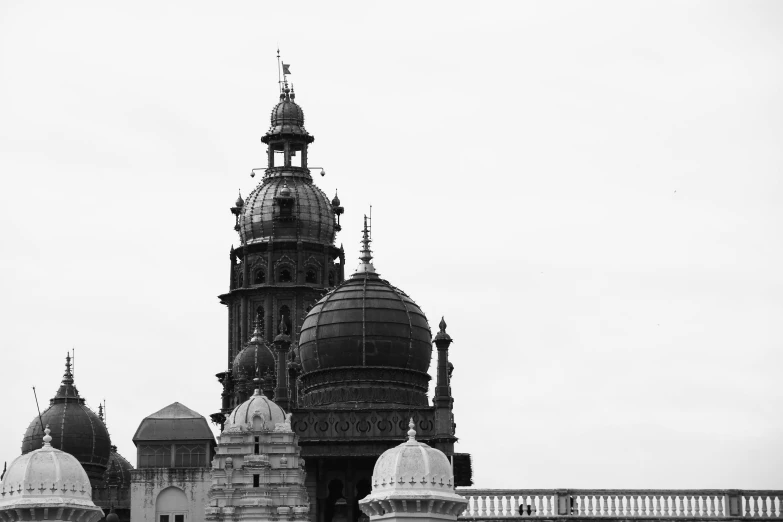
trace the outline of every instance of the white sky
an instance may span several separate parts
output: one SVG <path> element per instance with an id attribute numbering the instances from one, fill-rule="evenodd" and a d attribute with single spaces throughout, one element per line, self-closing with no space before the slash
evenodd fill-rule
<path id="1" fill-rule="evenodd" d="M 59 385 L 66 350 L 76 346 L 76 383 L 94 410 L 105 397 L 111 436 L 123 455 L 136 462 L 132 436 L 143 417 L 177 400 L 207 416 L 220 408 L 220 386 L 213 375 L 225 367 L 227 313 L 215 297 L 228 289 L 229 247 L 238 243 L 229 211 L 239 187 L 246 196 L 257 181 L 248 172 L 265 164 L 262 136 L 277 94 L 275 51 L 278 42 L 315 138 L 310 163 L 326 167 L 328 175 L 315 181 L 331 197 L 337 187 L 346 212 L 338 242 L 344 243 L 352 270 L 357 258 L 361 215 L 373 204 L 376 268 L 422 306 L 434 330 L 444 314 L 451 334 L 458 450 L 473 453 L 476 486 L 516 488 L 783 488 L 783 274 L 783 96 L 783 2 L 398 2 L 345 4 L 296 2 L 4 2 L 0 3 L 0 318 L 0 379 L 4 409 L 0 426 L 0 461 L 17 457 L 24 430 L 36 414 L 31 385 L 45 404 Z"/>

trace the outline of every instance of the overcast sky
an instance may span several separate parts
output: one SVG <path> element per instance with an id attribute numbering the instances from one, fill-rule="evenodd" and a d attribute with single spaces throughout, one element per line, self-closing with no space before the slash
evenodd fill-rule
<path id="1" fill-rule="evenodd" d="M 433 331 L 444 314 L 451 336 L 458 451 L 472 453 L 476 486 L 514 488 L 783 488 L 783 95 L 783 2 L 399 2 L 338 4 L 321 2 L 0 2 L 0 326 L 2 407 L 0 461 L 18 456 L 23 432 L 36 414 L 32 385 L 45 406 L 61 379 L 66 350 L 76 346 L 76 384 L 93 409 L 105 398 L 112 441 L 135 464 L 134 431 L 144 417 L 177 400 L 207 416 L 219 409 L 221 387 L 213 375 L 225 368 L 227 313 L 215 296 L 228 290 L 229 248 L 238 244 L 229 207 L 260 180 L 248 177 L 251 168 L 265 166 L 263 136 L 278 94 L 275 50 L 279 44 L 314 140 L 309 162 L 327 169 L 315 182 L 331 197 L 337 188 L 346 211 L 337 243 L 344 243 L 351 273 L 358 256 L 362 214 L 373 204 L 375 265 L 384 278 L 408 293 L 428 315 Z"/>

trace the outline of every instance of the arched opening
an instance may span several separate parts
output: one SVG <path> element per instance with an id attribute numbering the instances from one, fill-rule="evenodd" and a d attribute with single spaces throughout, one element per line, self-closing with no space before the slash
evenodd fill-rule
<path id="1" fill-rule="evenodd" d="M 259 269 L 255 271 L 254 278 L 254 284 L 265 284 L 266 282 L 266 278 L 264 270 L 260 269 Z"/>
<path id="2" fill-rule="evenodd" d="M 186 496 L 182 489 L 171 486 L 161 491 L 155 500 L 156 522 L 187 522 L 189 512 L 189 508 Z"/>
<path id="3" fill-rule="evenodd" d="M 343 482 L 337 479 L 335 479 L 329 482 L 328 487 L 329 494 L 325 501 L 324 518 L 324 522 L 343 522 L 347 521 L 346 502 L 343 496 Z"/>
<path id="4" fill-rule="evenodd" d="M 280 307 L 279 315 L 283 320 L 285 324 L 286 328 L 286 332 L 288 335 L 292 335 L 291 324 L 291 316 L 289 307 L 286 304 Z M 278 321 L 278 325 L 280 324 Z M 278 332 L 281 333 L 283 332 Z"/>
<path id="5" fill-rule="evenodd" d="M 279 276 L 279 282 L 284 283 L 291 282 L 292 280 L 291 270 L 287 267 L 284 267 L 280 269 Z"/>
<path id="6" fill-rule="evenodd" d="M 359 509 L 359 501 L 369 495 L 372 488 L 369 480 L 365 478 L 358 480 L 355 487 L 354 508 L 354 521 L 366 520 L 370 519 Z"/>
<path id="7" fill-rule="evenodd" d="M 328 282 L 329 286 L 334 286 L 335 284 L 335 276 L 334 272 L 330 272 L 328 276 Z"/>
<path id="8" fill-rule="evenodd" d="M 317 273 L 315 269 L 311 267 L 310 267 L 306 270 L 305 279 L 306 283 L 315 284 L 317 283 Z"/>

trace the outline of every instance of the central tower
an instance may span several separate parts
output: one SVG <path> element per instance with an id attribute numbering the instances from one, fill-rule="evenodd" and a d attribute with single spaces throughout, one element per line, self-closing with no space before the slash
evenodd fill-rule
<path id="1" fill-rule="evenodd" d="M 217 375 L 224 388 L 220 412 L 212 415 L 213 421 L 222 424 L 227 413 L 252 395 L 256 376 L 265 379 L 264 388 L 270 390 L 276 385 L 276 355 L 270 348 L 271 342 L 282 329 L 294 340 L 292 354 L 297 352 L 296 341 L 303 320 L 314 304 L 330 289 L 344 280 L 344 251 L 334 245 L 336 232 L 340 230 L 339 217 L 343 211 L 337 196 L 331 201 L 313 182 L 308 162 L 308 149 L 315 139 L 305 130 L 303 110 L 295 101 L 295 93 L 285 80 L 281 85 L 280 99 L 272 110 L 269 131 L 260 139 L 267 147 L 267 165 L 260 182 L 244 200 L 240 195 L 231 211 L 236 218 L 235 229 L 239 233 L 240 245 L 230 251 L 229 292 L 218 297 L 228 310 L 227 370 Z"/>

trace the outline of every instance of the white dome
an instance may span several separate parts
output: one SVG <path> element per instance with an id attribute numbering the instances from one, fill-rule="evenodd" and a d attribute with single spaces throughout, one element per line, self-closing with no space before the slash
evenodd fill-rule
<path id="1" fill-rule="evenodd" d="M 402 520 L 408 518 L 419 520 L 426 514 L 425 518 L 454 522 L 467 506 L 467 499 L 455 493 L 453 473 L 447 457 L 440 451 L 416 440 L 413 420 L 411 418 L 407 441 L 383 453 L 376 462 L 373 473 L 371 494 L 359 501 L 359 508 L 371 518 L 385 516 L 391 520 Z M 417 501 L 416 512 L 408 511 L 410 501 Z"/>
<path id="2" fill-rule="evenodd" d="M 51 439 L 49 427 L 46 427 L 43 447 L 16 458 L 9 467 L 0 486 L 0 512 L 19 509 L 70 508 L 75 515 L 83 513 L 88 515 L 80 520 L 84 522 L 92 522 L 101 518 L 104 512 L 91 501 L 92 492 L 89 478 L 79 461 L 70 454 L 54 448 L 50 445 Z M 54 513 L 49 517 L 54 519 Z"/>
<path id="3" fill-rule="evenodd" d="M 454 480 L 451 465 L 444 453 L 423 443 L 416 441 L 413 421 L 411 420 L 408 440 L 404 443 L 385 451 L 376 462 L 373 472 L 373 491 L 381 492 L 402 489 L 407 491 L 414 490 L 445 490 L 454 491 Z"/>
<path id="4" fill-rule="evenodd" d="M 278 405 L 262 394 L 256 389 L 254 395 L 249 399 L 236 407 L 231 413 L 226 420 L 225 429 L 231 431 L 236 431 L 249 429 L 254 431 L 265 430 L 271 431 L 275 429 L 276 425 L 286 423 L 288 418 L 285 411 Z"/>

